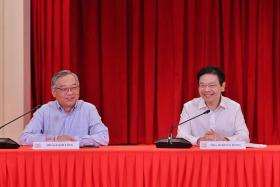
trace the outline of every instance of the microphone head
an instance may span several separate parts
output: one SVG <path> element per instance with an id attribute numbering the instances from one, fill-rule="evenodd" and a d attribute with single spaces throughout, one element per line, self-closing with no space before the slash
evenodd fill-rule
<path id="1" fill-rule="evenodd" d="M 35 110 L 39 109 L 42 105 L 40 105 L 40 104 L 36 106 L 33 110 Z"/>
<path id="2" fill-rule="evenodd" d="M 202 114 L 206 114 L 210 112 L 209 108 L 208 110 L 207 110 Z"/>

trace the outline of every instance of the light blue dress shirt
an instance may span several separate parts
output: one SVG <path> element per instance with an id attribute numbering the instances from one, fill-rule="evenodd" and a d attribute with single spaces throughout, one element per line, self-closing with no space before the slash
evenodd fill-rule
<path id="1" fill-rule="evenodd" d="M 60 135 L 68 135 L 74 137 L 80 144 L 80 146 L 92 145 L 95 146 L 104 145 L 108 145 L 109 141 L 109 136 L 108 129 L 102 122 L 97 110 L 95 106 L 87 102 L 81 101 L 83 100 L 78 100 L 72 110 L 68 113 L 64 111 L 57 101 L 51 101 L 44 105 L 39 109 L 35 112 L 33 117 L 30 121 L 21 135 L 20 140 L 21 145 L 31 145 L 37 141 L 55 141 L 56 137 Z"/>

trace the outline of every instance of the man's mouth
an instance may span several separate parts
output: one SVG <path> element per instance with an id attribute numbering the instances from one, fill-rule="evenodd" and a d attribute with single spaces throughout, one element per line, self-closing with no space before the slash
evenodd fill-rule
<path id="1" fill-rule="evenodd" d="M 66 98 L 66 100 L 71 101 L 75 99 L 74 97 L 69 97 L 71 98 Z"/>
<path id="2" fill-rule="evenodd" d="M 207 98 L 211 97 L 215 94 L 203 94 L 204 97 Z"/>

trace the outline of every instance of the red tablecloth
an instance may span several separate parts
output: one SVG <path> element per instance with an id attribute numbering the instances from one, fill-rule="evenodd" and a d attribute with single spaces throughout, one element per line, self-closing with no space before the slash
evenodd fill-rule
<path id="1" fill-rule="evenodd" d="M 74 150 L 61 150 L 57 151 L 51 150 L 33 150 L 29 147 L 22 147 L 17 150 L 0 150 L 0 187 L 15 186 L 15 187 L 26 186 L 98 186 L 119 186 L 140 187 L 144 186 L 148 187 L 153 186 L 157 187 L 188 186 L 233 186 L 231 187 L 242 186 L 263 187 L 280 186 L 280 145 L 270 146 L 262 149 L 248 148 L 245 150 L 201 150 L 196 147 L 189 149 L 158 149 L 153 145 L 139 145 L 135 146 L 110 146 L 98 148 Z"/>

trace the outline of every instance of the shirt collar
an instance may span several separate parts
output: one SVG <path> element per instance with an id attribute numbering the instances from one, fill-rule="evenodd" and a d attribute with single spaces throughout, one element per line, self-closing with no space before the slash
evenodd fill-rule
<path id="1" fill-rule="evenodd" d="M 201 97 L 198 104 L 199 109 L 207 109 L 208 108 L 206 104 L 205 103 L 204 99 Z"/>
<path id="2" fill-rule="evenodd" d="M 57 100 L 55 102 L 56 106 L 59 111 L 64 111 L 63 107 L 59 104 Z M 77 109 L 79 105 L 79 102 L 77 101 L 74 106 L 71 110 L 70 112 L 71 112 Z"/>
<path id="3" fill-rule="evenodd" d="M 198 104 L 199 109 L 208 109 L 207 105 L 206 105 L 204 100 L 201 96 L 199 103 Z M 221 95 L 221 100 L 219 106 L 218 105 L 217 109 L 220 108 L 225 108 L 223 109 L 227 108 L 225 100 L 225 97 Z"/>

